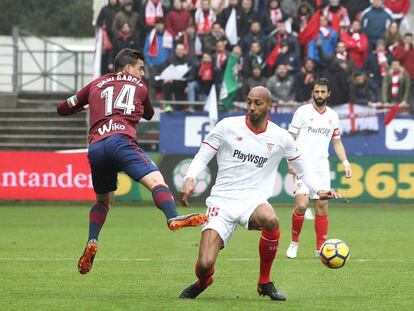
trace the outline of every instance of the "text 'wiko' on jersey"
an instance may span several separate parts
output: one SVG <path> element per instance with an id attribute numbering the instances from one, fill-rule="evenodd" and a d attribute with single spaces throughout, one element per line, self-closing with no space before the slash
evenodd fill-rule
<path id="1" fill-rule="evenodd" d="M 96 79 L 77 92 L 77 94 L 67 99 L 67 104 L 70 109 L 75 111 L 86 105 L 89 105 L 90 117 L 89 115 L 90 126 L 88 140 L 90 145 L 114 134 L 124 134 L 136 140 L 136 127 L 141 118 L 149 120 L 153 117 L 154 111 L 148 96 L 148 92 L 147 87 L 143 81 L 133 76 L 127 74 L 121 73 L 110 73 Z"/>

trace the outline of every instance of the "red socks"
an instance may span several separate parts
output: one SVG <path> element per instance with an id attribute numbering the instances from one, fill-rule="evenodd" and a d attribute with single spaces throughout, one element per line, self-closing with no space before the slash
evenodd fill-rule
<path id="1" fill-rule="evenodd" d="M 294 242 L 299 242 L 299 236 L 301 232 L 303 223 L 304 223 L 304 217 L 305 213 L 301 214 L 300 215 L 296 209 L 293 210 L 292 219 L 292 236 L 291 240 Z"/>
<path id="2" fill-rule="evenodd" d="M 315 222 L 316 242 L 316 250 L 320 250 L 321 245 L 325 242 L 327 236 L 328 230 L 328 216 L 326 215 L 316 215 L 315 218 Z"/>
<path id="3" fill-rule="evenodd" d="M 202 289 L 206 288 L 212 284 L 213 283 L 213 279 L 212 277 L 214 273 L 214 266 L 213 266 L 206 272 L 201 272 L 198 267 L 198 266 L 197 262 L 195 268 L 195 273 L 198 278 L 197 285 L 198 287 Z"/>
<path id="4" fill-rule="evenodd" d="M 278 229 L 275 231 L 267 231 L 263 229 L 262 232 L 259 243 L 260 267 L 260 271 L 259 284 L 262 284 L 271 282 L 270 277 L 270 273 L 273 262 L 277 252 L 277 248 L 279 244 L 280 230 Z"/>

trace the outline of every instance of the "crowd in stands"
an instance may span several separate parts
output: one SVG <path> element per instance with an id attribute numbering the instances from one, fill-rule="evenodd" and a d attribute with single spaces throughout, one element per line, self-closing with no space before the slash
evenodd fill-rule
<path id="1" fill-rule="evenodd" d="M 109 0 L 107 5 L 102 8 L 96 24 L 105 30 L 101 74 L 112 71 L 114 56 L 122 49 L 127 47 L 142 50 L 146 60 L 146 76 L 150 89 L 150 96 L 154 99 L 193 101 L 205 100 L 214 84 L 219 95 L 223 82 L 223 77 L 229 58 L 236 57 L 237 63 L 233 71 L 237 78 L 238 90 L 234 100 L 244 101 L 249 88 L 260 85 L 268 87 L 277 106 L 293 106 L 310 100 L 312 82 L 319 77 L 329 78 L 332 94 L 329 105 L 334 106 L 350 103 L 373 107 L 385 107 L 398 102 L 403 107 L 413 107 L 414 89 L 414 58 L 413 35 L 405 29 L 402 22 L 410 7 L 409 0 L 196 0 Z M 182 80 L 165 80 L 158 78 L 162 71 L 170 65 L 176 66 L 186 64 L 190 69 Z M 194 109 L 187 105 L 176 105 L 173 109 L 181 110 Z M 236 19 L 236 37 L 228 21 Z"/>

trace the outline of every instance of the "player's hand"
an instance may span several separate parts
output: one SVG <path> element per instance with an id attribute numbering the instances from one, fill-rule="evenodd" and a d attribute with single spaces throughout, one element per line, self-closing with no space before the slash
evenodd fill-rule
<path id="1" fill-rule="evenodd" d="M 338 193 L 332 190 L 324 191 L 326 190 L 320 190 L 317 192 L 317 196 L 318 194 L 320 200 L 337 199 L 341 198 L 341 195 Z"/>
<path id="2" fill-rule="evenodd" d="M 347 178 L 351 178 L 352 174 L 352 171 L 350 166 L 344 166 L 345 173 L 345 177 Z"/>
<path id="3" fill-rule="evenodd" d="M 188 177 L 190 178 L 185 179 L 184 183 L 182 186 L 180 193 L 180 201 L 183 206 L 188 206 L 189 203 L 188 202 L 189 198 L 191 197 L 195 190 L 195 182 L 194 178 Z"/>

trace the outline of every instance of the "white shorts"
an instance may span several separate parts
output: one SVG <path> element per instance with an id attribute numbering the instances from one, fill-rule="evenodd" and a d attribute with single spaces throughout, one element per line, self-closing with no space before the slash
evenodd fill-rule
<path id="1" fill-rule="evenodd" d="M 219 197 L 214 197 L 210 196 L 206 200 L 208 220 L 202 227 L 202 231 L 209 229 L 212 229 L 218 232 L 224 243 L 224 247 L 228 243 L 232 235 L 236 229 L 237 224 L 239 224 L 248 230 L 249 221 L 250 217 L 254 211 L 260 204 L 265 203 L 270 205 L 266 199 L 262 197 L 257 197 L 240 200 L 241 199 L 231 199 Z"/>
<path id="2" fill-rule="evenodd" d="M 316 176 L 320 181 L 323 188 L 319 190 L 330 190 L 331 184 L 330 172 L 329 163 L 327 160 L 323 165 L 321 165 L 317 168 L 313 169 Z M 310 189 L 304 184 L 302 179 L 298 179 L 295 175 L 294 178 L 294 185 L 293 189 L 294 193 L 295 196 L 299 194 L 308 194 L 310 199 L 319 199 L 318 195 L 313 191 L 311 193 Z"/>

